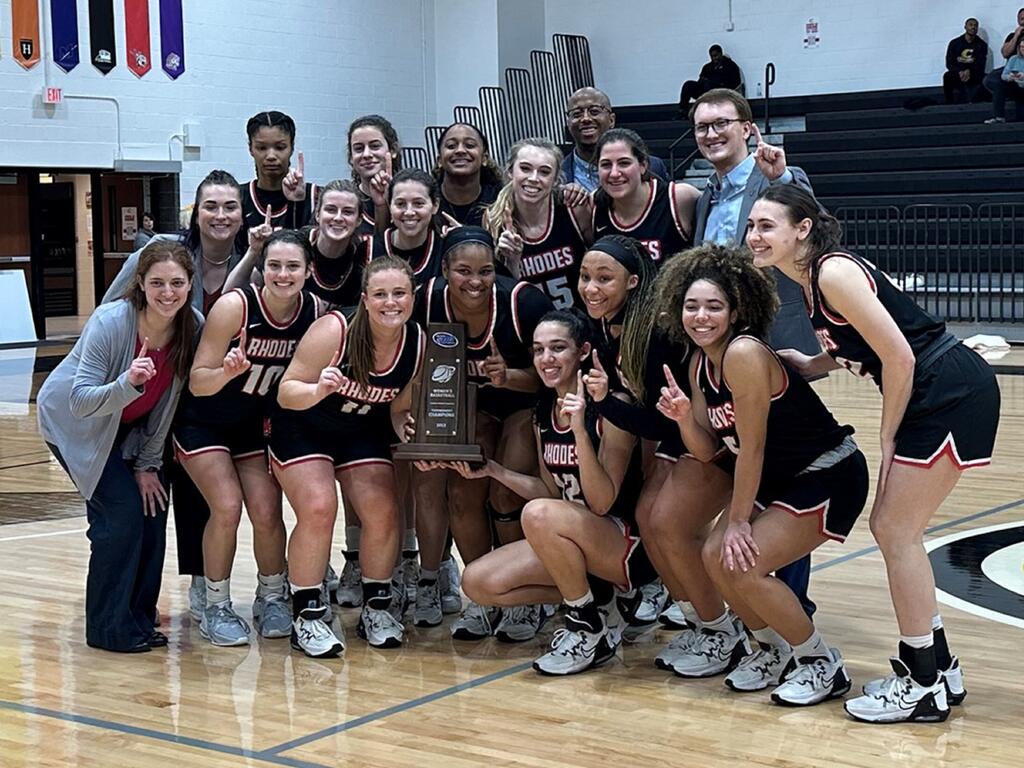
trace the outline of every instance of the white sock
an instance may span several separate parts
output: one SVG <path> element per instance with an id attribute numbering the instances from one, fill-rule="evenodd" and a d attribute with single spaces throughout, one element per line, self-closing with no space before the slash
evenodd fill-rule
<path id="1" fill-rule="evenodd" d="M 934 614 L 932 621 L 932 632 L 945 628 L 941 617 L 939 614 Z"/>
<path id="2" fill-rule="evenodd" d="M 730 634 L 735 634 L 735 627 L 729 612 L 725 611 L 721 616 L 711 621 L 699 621 L 698 627 L 708 629 L 714 631 Z"/>
<path id="3" fill-rule="evenodd" d="M 346 526 L 345 530 L 346 550 L 351 553 L 355 553 L 359 551 L 360 547 L 361 530 L 361 526 Z"/>
<path id="4" fill-rule="evenodd" d="M 218 605 L 230 602 L 230 577 L 219 581 L 206 580 L 206 600 L 208 606 Z"/>
<path id="5" fill-rule="evenodd" d="M 572 600 L 564 600 L 565 606 L 576 608 L 584 606 L 594 601 L 594 597 L 591 590 L 589 588 L 586 593 L 579 598 Z"/>
<path id="6" fill-rule="evenodd" d="M 319 583 L 312 586 L 301 586 L 291 581 L 289 584 L 290 591 L 293 595 L 299 591 L 308 590 L 315 590 L 320 591 L 322 585 Z"/>
<path id="7" fill-rule="evenodd" d="M 759 643 L 789 651 L 791 647 L 789 643 L 771 627 L 765 627 L 765 628 L 752 631 L 752 634 Z"/>
<path id="8" fill-rule="evenodd" d="M 809 638 L 803 642 L 793 646 L 793 652 L 797 659 L 813 657 L 824 657 L 833 660 L 831 652 L 816 629 L 815 628 Z"/>
<path id="9" fill-rule="evenodd" d="M 418 544 L 416 536 L 415 529 L 407 528 L 404 533 L 403 544 L 402 548 L 404 552 L 414 552 L 418 550 Z"/>
<path id="10" fill-rule="evenodd" d="M 257 595 L 262 597 L 277 596 L 283 596 L 285 591 L 285 572 L 276 574 L 266 575 L 258 572 L 258 578 Z"/>
<path id="11" fill-rule="evenodd" d="M 682 600 L 675 601 L 675 605 L 679 608 L 688 622 L 695 626 L 699 626 L 700 620 L 691 602 Z"/>
<path id="12" fill-rule="evenodd" d="M 910 636 L 900 635 L 900 642 L 901 642 L 912 648 L 919 649 L 924 649 L 934 645 L 934 636 L 930 631 L 928 634 L 916 636 Z"/>

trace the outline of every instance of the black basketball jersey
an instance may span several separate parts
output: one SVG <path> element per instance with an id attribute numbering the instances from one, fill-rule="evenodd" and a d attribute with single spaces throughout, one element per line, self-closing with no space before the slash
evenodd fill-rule
<path id="1" fill-rule="evenodd" d="M 819 277 L 822 264 L 832 258 L 849 259 L 862 270 L 872 290 L 907 340 L 916 358 L 920 358 L 924 350 L 947 334 L 944 322 L 928 313 L 919 306 L 896 285 L 888 275 L 860 256 L 845 252 L 835 252 L 821 256 L 810 264 L 810 295 L 808 312 L 822 348 L 836 361 L 859 376 L 871 376 L 877 385 L 881 386 L 882 363 L 876 353 L 855 328 L 825 302 L 819 287 Z"/>
<path id="2" fill-rule="evenodd" d="M 685 235 L 673 204 L 675 181 L 667 184 L 653 175 L 647 182 L 649 198 L 646 208 L 637 221 L 627 224 L 620 221 L 611 209 L 609 198 L 605 195 L 596 195 L 593 215 L 594 237 L 598 239 L 608 234 L 619 234 L 637 239 L 646 247 L 653 260 L 659 266 L 667 258 L 689 247 L 692 243 L 692 235 Z"/>
<path id="3" fill-rule="evenodd" d="M 371 239 L 374 235 L 375 231 L 375 204 L 371 197 L 360 191 L 359 197 L 360 201 L 360 221 L 357 227 L 356 234 L 360 239 L 367 240 Z"/>
<path id="4" fill-rule="evenodd" d="M 545 389 L 535 412 L 535 420 L 538 427 L 542 460 L 560 490 L 562 499 L 586 505 L 585 494 L 583 490 L 576 446 L 576 439 L 571 427 L 559 427 L 556 416 L 557 400 L 555 390 Z M 637 444 L 634 449 L 617 497 L 608 514 L 632 522 L 635 517 L 635 507 L 642 483 L 641 453 Z M 604 429 L 604 420 L 591 405 L 585 412 L 586 428 L 595 452 L 599 455 L 600 444 Z"/>
<path id="5" fill-rule="evenodd" d="M 729 341 L 730 347 L 738 339 L 753 339 L 769 351 L 782 368 L 784 380 L 781 390 L 772 394 L 767 420 L 762 477 L 773 479 L 792 477 L 810 465 L 816 458 L 840 445 L 847 435 L 852 434 L 852 428 L 840 426 L 808 383 L 785 364 L 768 345 L 752 336 L 738 335 Z M 716 433 L 733 454 L 739 454 L 740 446 L 736 429 L 733 396 L 724 379 L 702 351 L 697 353 L 696 382 L 705 399 L 708 418 Z"/>
<path id="6" fill-rule="evenodd" d="M 271 407 L 276 401 L 278 383 L 289 364 L 301 338 L 318 316 L 318 300 L 304 289 L 299 295 L 298 305 L 292 317 L 280 323 L 274 320 L 263 299 L 263 288 L 251 285 L 234 289 L 226 295 L 235 294 L 243 298 L 243 320 L 228 349 L 238 348 L 242 329 L 246 332 L 246 356 L 251 365 L 248 370 L 230 381 L 217 393 L 207 396 L 195 396 L 187 391 L 182 399 L 186 421 L 194 419 L 219 424 L 233 424 L 249 418 L 261 418 L 269 414 Z"/>
<path id="7" fill-rule="evenodd" d="M 265 223 L 268 206 L 271 214 L 271 223 L 274 230 L 282 229 L 298 229 L 310 223 L 313 218 L 312 214 L 318 189 L 315 184 L 306 182 L 306 198 L 298 202 L 289 201 L 281 190 L 265 190 L 258 187 L 255 178 L 243 189 L 242 204 L 244 219 L 244 226 L 240 236 L 246 236 L 248 228 L 256 227 Z"/>
<path id="8" fill-rule="evenodd" d="M 477 198 L 469 204 L 455 204 L 444 197 L 443 189 L 440 193 L 440 200 L 439 213 L 446 213 L 463 225 L 482 226 L 482 220 L 485 210 L 496 200 L 501 187 L 489 184 L 483 184 Z"/>
<path id="9" fill-rule="evenodd" d="M 431 226 L 428 231 L 426 241 L 418 247 L 411 249 L 401 249 L 393 244 L 394 228 L 390 228 L 383 234 L 374 235 L 370 249 L 370 260 L 386 255 L 397 257 L 406 261 L 413 270 L 415 285 L 418 288 L 433 278 L 441 275 L 442 261 L 442 239 Z"/>
<path id="10" fill-rule="evenodd" d="M 481 409 L 498 415 L 495 411 L 506 413 L 533 405 L 537 398 L 531 394 L 493 387 L 483 370 L 484 360 L 491 355 L 491 341 L 493 340 L 509 369 L 527 369 L 533 366 L 532 345 L 533 333 L 542 316 L 553 308 L 550 299 L 535 286 L 497 275 L 492 290 L 489 321 L 482 335 L 467 338 L 467 380 L 480 386 L 479 404 Z M 462 322 L 456 317 L 449 298 L 447 281 L 441 277 L 430 280 L 422 292 L 419 314 L 424 323 L 451 323 Z M 498 399 L 507 407 L 496 408 Z"/>
<path id="11" fill-rule="evenodd" d="M 548 223 L 544 234 L 536 240 L 531 240 L 523 236 L 523 251 L 521 261 L 521 279 L 538 286 L 549 296 L 557 310 L 581 305 L 578 294 L 579 265 L 586 251 L 586 246 L 575 219 L 566 206 L 552 199 L 549 205 Z"/>
<path id="12" fill-rule="evenodd" d="M 334 307 L 348 307 L 357 305 L 361 299 L 363 274 L 367 259 L 367 245 L 354 234 L 347 250 L 339 258 L 328 258 L 321 253 L 314 243 L 311 247 L 314 257 L 311 266 L 311 272 L 305 283 L 304 288 Z"/>
<path id="13" fill-rule="evenodd" d="M 383 371 L 370 371 L 368 388 L 364 388 L 352 378 L 348 387 L 329 395 L 308 410 L 299 412 L 304 421 L 317 430 L 347 431 L 353 438 L 362 430 L 386 430 L 390 435 L 390 403 L 397 398 L 407 384 L 420 374 L 425 346 L 425 336 L 418 323 L 410 319 L 405 325 L 393 360 Z M 329 314 L 337 319 L 342 328 L 338 368 L 347 377 L 352 377 L 348 339 L 351 319 L 339 310 L 332 310 Z"/>

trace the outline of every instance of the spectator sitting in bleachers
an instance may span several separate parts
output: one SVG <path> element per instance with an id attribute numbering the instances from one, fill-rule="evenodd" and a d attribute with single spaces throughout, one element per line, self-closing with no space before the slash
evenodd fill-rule
<path id="1" fill-rule="evenodd" d="M 615 126 L 615 117 L 607 94 L 593 87 L 583 87 L 574 92 L 569 98 L 566 108 L 566 127 L 575 145 L 571 152 L 567 152 L 562 164 L 563 183 L 576 183 L 591 193 L 599 186 L 596 161 L 593 155 L 596 144 L 605 132 Z M 669 181 L 667 169 L 663 161 L 656 157 L 649 156 L 649 172 L 665 181 Z"/>
<path id="2" fill-rule="evenodd" d="M 1001 76 L 1003 84 L 1004 98 L 1010 98 L 1016 102 L 1015 121 L 1024 121 L 1024 35 L 1018 43 L 1018 51 L 1008 61 L 1004 67 Z"/>
<path id="3" fill-rule="evenodd" d="M 945 101 L 948 105 L 955 103 L 962 98 L 970 104 L 987 100 L 983 85 L 984 73 L 988 50 L 987 43 L 978 36 L 978 19 L 968 18 L 964 25 L 964 34 L 950 41 L 946 53 L 946 70 L 943 76 L 943 88 Z"/>
<path id="4" fill-rule="evenodd" d="M 992 70 L 984 79 L 983 84 L 991 93 L 993 100 L 993 117 L 986 120 L 986 124 L 1005 123 L 1005 102 L 1007 95 L 1016 96 L 1017 92 L 1010 92 L 1009 87 L 1019 87 L 1006 81 L 1002 77 L 1004 68 L 1000 67 Z M 1001 49 L 1002 56 L 1008 60 L 1018 52 L 1020 42 L 1024 33 L 1024 8 L 1020 8 L 1017 14 L 1017 27 L 1006 37 Z"/>
<path id="5" fill-rule="evenodd" d="M 726 88 L 739 91 L 742 83 L 742 77 L 739 68 L 733 60 L 724 54 L 721 45 L 715 44 L 709 48 L 710 61 L 702 67 L 697 81 L 690 80 L 683 83 L 680 93 L 679 104 L 680 115 L 685 117 L 688 113 L 690 102 L 698 98 L 705 93 L 716 88 Z"/>

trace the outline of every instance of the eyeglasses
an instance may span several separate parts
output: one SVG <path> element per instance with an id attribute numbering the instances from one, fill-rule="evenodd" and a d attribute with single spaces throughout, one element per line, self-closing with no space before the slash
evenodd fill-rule
<path id="1" fill-rule="evenodd" d="M 566 116 L 572 121 L 579 121 L 585 116 L 592 118 L 596 118 L 605 112 L 610 111 L 608 107 L 597 105 L 592 105 L 587 107 L 579 107 L 566 112 Z"/>
<path id="2" fill-rule="evenodd" d="M 722 134 L 733 122 L 746 122 L 740 118 L 721 118 L 709 123 L 698 123 L 694 125 L 694 131 L 697 136 L 706 136 L 712 128 L 716 134 Z"/>

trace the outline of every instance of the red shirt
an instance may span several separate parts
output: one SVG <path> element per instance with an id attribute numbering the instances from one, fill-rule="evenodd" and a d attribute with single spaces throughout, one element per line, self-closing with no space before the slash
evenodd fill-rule
<path id="1" fill-rule="evenodd" d="M 122 411 L 121 424 L 130 424 L 147 415 L 156 405 L 164 393 L 171 385 L 174 375 L 173 365 L 169 361 L 169 350 L 165 348 L 160 350 L 150 349 L 147 355 L 154 363 L 156 370 L 156 375 L 143 385 L 143 394 L 133 401 Z M 137 338 L 135 348 L 136 357 L 141 350 L 141 343 Z"/>

